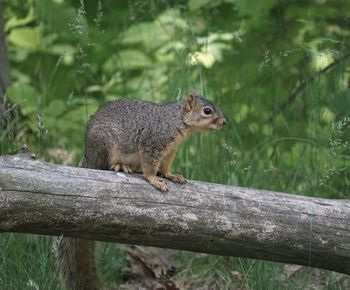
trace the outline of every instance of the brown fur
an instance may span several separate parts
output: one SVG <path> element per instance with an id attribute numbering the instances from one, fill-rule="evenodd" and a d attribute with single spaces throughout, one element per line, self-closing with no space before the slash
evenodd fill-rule
<path id="1" fill-rule="evenodd" d="M 67 289 L 72 290 L 99 290 L 98 279 L 95 267 L 94 254 L 95 241 L 71 238 L 63 238 L 59 241 L 58 252 L 59 268 L 61 277 L 64 282 Z"/>

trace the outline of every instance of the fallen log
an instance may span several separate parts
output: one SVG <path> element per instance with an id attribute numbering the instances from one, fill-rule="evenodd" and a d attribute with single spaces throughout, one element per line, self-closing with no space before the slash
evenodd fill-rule
<path id="1" fill-rule="evenodd" d="M 148 184 L 141 176 L 127 174 L 57 165 L 37 160 L 27 153 L 10 156 L 0 156 L 0 232 L 13 232 L 49 235 L 59 235 L 104 241 L 160 247 L 231 256 L 244 257 L 304 265 L 350 274 L 350 201 L 313 198 L 275 192 L 191 181 L 186 186 L 169 183 L 169 193 L 161 193 Z"/>

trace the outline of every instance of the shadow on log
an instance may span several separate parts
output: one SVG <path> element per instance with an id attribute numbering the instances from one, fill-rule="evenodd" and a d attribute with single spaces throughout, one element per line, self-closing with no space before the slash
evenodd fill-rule
<path id="1" fill-rule="evenodd" d="M 104 241 L 143 245 L 184 250 L 230 256 L 244 257 L 304 265 L 350 274 L 350 201 L 312 198 L 281 193 L 191 181 L 185 185 L 176 185 L 169 182 L 169 193 L 162 193 L 156 190 L 139 176 L 119 173 L 62 166 L 36 160 L 27 152 L 13 156 L 0 156 L 0 232 L 13 232 L 52 235 L 60 235 Z"/>

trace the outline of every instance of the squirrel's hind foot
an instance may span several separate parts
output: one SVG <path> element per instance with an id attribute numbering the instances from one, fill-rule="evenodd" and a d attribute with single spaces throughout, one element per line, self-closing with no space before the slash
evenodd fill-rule
<path id="1" fill-rule="evenodd" d="M 165 177 L 175 183 L 178 183 L 183 184 L 187 183 L 187 181 L 185 177 L 181 175 L 175 174 L 167 174 L 169 175 L 165 175 Z"/>
<path id="2" fill-rule="evenodd" d="M 110 169 L 111 170 L 118 172 L 121 171 L 125 173 L 132 173 L 132 171 L 130 167 L 131 166 L 129 166 L 125 164 L 114 164 L 116 165 L 112 165 Z"/>

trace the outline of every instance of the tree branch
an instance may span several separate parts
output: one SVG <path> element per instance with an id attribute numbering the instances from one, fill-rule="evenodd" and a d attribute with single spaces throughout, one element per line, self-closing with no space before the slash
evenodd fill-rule
<path id="1" fill-rule="evenodd" d="M 185 185 L 169 184 L 170 193 L 162 193 L 154 189 L 138 175 L 128 175 L 113 172 L 61 166 L 35 160 L 27 152 L 13 156 L 0 156 L 0 232 L 14 232 L 75 237 L 105 241 L 145 245 L 222 255 L 235 256 L 306 265 L 350 274 L 350 201 L 312 198 L 281 193 L 191 181 Z"/>

